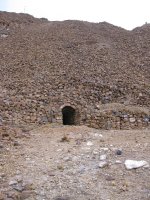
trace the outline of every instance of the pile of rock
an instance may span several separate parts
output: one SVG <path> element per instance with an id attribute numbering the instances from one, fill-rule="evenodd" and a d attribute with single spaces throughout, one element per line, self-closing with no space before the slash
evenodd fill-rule
<path id="1" fill-rule="evenodd" d="M 105 116 L 99 116 L 95 115 L 95 108 L 97 104 L 120 103 L 126 105 L 135 105 L 149 108 L 150 104 L 150 63 L 149 54 L 150 48 L 149 41 L 150 43 L 149 25 L 130 31 L 125 30 L 107 23 L 92 23 L 77 21 L 51 22 L 41 19 L 37 19 L 29 15 L 12 13 L 0 12 L 0 107 L 0 124 L 12 124 L 10 125 L 35 123 L 39 124 L 57 121 L 61 119 L 62 115 L 60 108 L 64 105 L 74 106 L 76 111 L 80 113 L 80 124 L 85 123 L 89 110 L 92 110 L 88 118 L 93 124 L 93 114 L 97 119 L 99 124 L 105 119 Z M 114 128 L 122 129 L 128 127 L 135 127 L 139 128 L 147 125 L 148 115 L 134 116 L 135 113 L 128 112 L 129 117 L 118 117 L 112 114 L 107 117 L 106 121 L 116 121 Z M 107 125 L 103 123 L 98 128 L 105 128 Z M 133 118 L 139 125 L 133 122 Z M 127 115 L 122 112 L 121 115 Z"/>

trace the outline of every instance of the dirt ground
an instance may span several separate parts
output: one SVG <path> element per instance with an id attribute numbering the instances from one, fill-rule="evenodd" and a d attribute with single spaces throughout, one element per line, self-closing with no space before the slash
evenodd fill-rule
<path id="1" fill-rule="evenodd" d="M 24 199 L 31 200 L 150 200 L 150 167 L 146 168 L 141 167 L 137 169 L 126 170 L 124 163 L 126 159 L 136 160 L 146 160 L 150 165 L 150 130 L 139 130 L 113 131 L 115 130 L 107 131 L 94 129 L 83 126 L 68 126 L 46 125 L 39 128 L 36 128 L 31 131 L 27 137 L 17 138 L 12 142 L 8 142 L 6 139 L 0 140 L 0 200 Z M 105 165 L 101 169 L 99 166 L 103 156 L 104 158 Z"/>

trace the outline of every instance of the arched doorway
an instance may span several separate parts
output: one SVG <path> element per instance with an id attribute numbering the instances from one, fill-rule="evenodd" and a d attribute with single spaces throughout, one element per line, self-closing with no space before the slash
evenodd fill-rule
<path id="1" fill-rule="evenodd" d="M 75 125 L 76 124 L 75 121 L 76 112 L 75 109 L 70 106 L 65 106 L 62 110 L 63 124 L 64 125 Z"/>

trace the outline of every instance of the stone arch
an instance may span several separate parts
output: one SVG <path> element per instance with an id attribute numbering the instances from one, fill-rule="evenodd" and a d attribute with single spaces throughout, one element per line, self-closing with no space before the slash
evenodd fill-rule
<path id="1" fill-rule="evenodd" d="M 76 105 L 72 103 L 67 103 L 63 104 L 61 107 L 60 105 L 59 112 L 61 115 L 60 114 L 61 121 L 64 125 L 63 120 L 63 112 L 65 109 L 65 108 L 69 107 L 70 108 L 71 107 L 73 111 L 74 109 L 74 116 L 73 120 L 74 118 L 73 122 L 75 122 L 71 125 L 78 125 L 82 124 L 81 117 L 81 107 Z"/>
<path id="2" fill-rule="evenodd" d="M 63 124 L 66 125 L 76 125 L 76 111 L 73 107 L 69 106 L 66 106 L 62 108 L 62 116 Z"/>

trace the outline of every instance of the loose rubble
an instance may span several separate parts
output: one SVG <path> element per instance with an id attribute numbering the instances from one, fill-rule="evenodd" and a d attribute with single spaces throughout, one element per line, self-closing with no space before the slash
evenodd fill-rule
<path id="1" fill-rule="evenodd" d="M 74 21 L 69 20 L 61 22 L 51 22 L 45 19 L 39 19 L 27 14 L 23 14 L 0 12 L 0 125 L 18 126 L 31 125 L 35 124 L 38 125 L 52 123 L 62 123 L 62 109 L 69 106 L 75 110 L 75 114 L 74 124 L 79 125 L 86 125 L 90 127 L 108 130 L 141 129 L 150 127 L 150 112 L 149 108 L 150 104 L 150 62 L 149 55 L 150 47 L 149 43 L 150 39 L 150 25 L 148 24 L 130 31 L 125 30 L 121 28 L 105 22 L 97 23 L 92 23 L 74 20 Z"/>
<path id="2" fill-rule="evenodd" d="M 0 159 L 0 198 L 3 200 L 9 199 L 18 200 L 16 199 L 47 200 L 65 199 L 72 200 L 88 200 L 86 199 L 95 200 L 103 199 L 120 200 L 130 200 L 133 196 L 137 199 L 141 199 L 148 200 L 150 195 L 149 185 L 150 169 L 149 165 L 150 161 L 149 153 L 150 155 L 150 135 L 148 130 L 120 131 L 108 131 L 93 129 L 83 126 L 74 126 L 47 125 L 36 128 L 29 132 L 30 137 L 21 137 L 17 138 L 19 145 L 14 147 L 14 142 L 9 142 L 3 138 L 1 142 L 3 146 Z M 123 152 L 120 156 L 116 154 L 116 150 L 120 150 Z M 133 156 L 135 160 L 127 160 Z M 86 145 L 89 141 L 93 145 Z M 70 140 L 61 140 L 65 137 Z M 134 169 L 131 170 L 131 163 Z M 101 137 L 104 141 L 99 140 Z M 127 168 L 125 165 L 130 164 Z"/>

